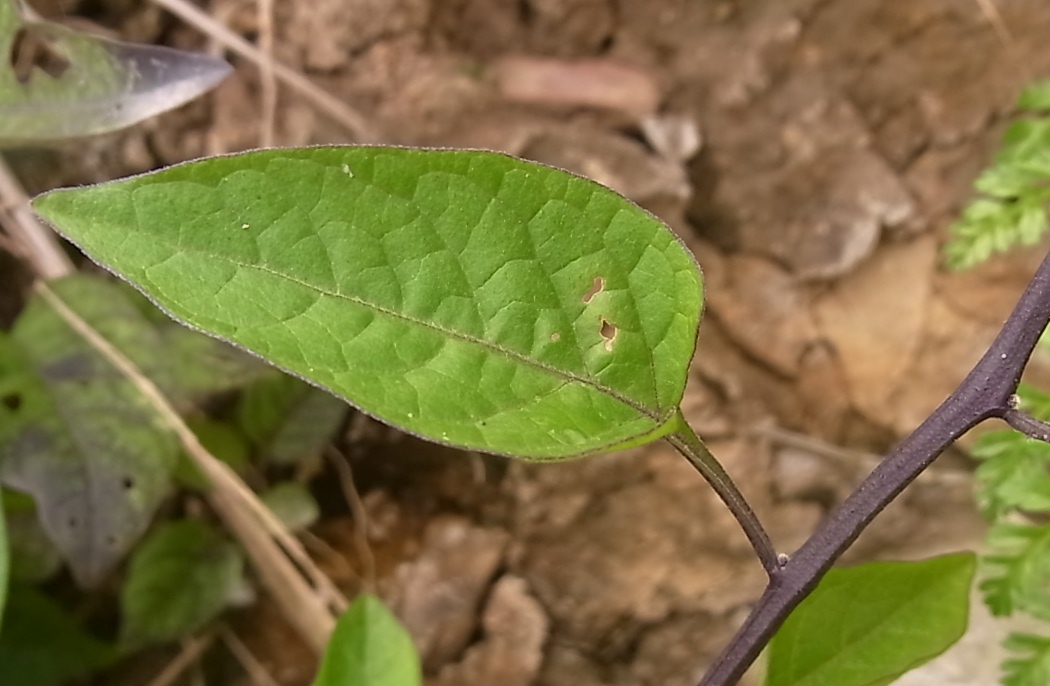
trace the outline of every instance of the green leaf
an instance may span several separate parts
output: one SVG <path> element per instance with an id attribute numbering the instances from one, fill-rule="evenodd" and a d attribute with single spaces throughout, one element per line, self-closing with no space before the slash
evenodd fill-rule
<path id="1" fill-rule="evenodd" d="M 1003 661 L 1003 677 L 1001 682 L 1003 686 L 1046 686 L 1050 681 L 1050 638 L 1025 634 L 1013 633 L 1008 636 L 1003 645 L 1009 651 L 1017 655 Z"/>
<path id="2" fill-rule="evenodd" d="M 1038 111 L 1039 110 L 1050 110 L 1050 80 L 1043 80 L 1030 85 L 1025 89 L 1020 98 L 1018 105 L 1021 109 Z"/>
<path id="3" fill-rule="evenodd" d="M 35 296 L 17 321 L 9 339 L 0 336 L 0 401 L 0 480 L 33 494 L 40 506 L 42 524 L 83 585 L 96 584 L 146 530 L 153 512 L 168 492 L 171 472 L 177 462 L 178 450 L 170 433 L 156 422 L 152 407 L 123 375 L 60 319 L 45 301 Z M 103 278 L 78 274 L 51 285 L 64 302 L 155 382 L 176 407 L 187 409 L 208 393 L 228 390 L 271 370 L 227 345 L 172 323 L 129 287 Z"/>
<path id="4" fill-rule="evenodd" d="M 236 389 L 253 381 L 273 374 L 272 369 L 233 347 L 174 323 L 134 289 L 110 279 L 87 275 L 75 275 L 63 280 L 64 297 L 77 313 L 101 333 L 158 386 L 168 400 L 180 410 L 189 409 L 201 400 L 213 394 Z"/>
<path id="5" fill-rule="evenodd" d="M 971 451 L 973 458 L 983 461 L 976 470 L 976 477 L 980 487 L 976 495 L 977 503 L 984 514 L 994 521 L 1014 510 L 1040 511 L 1050 509 L 1050 445 L 1030 438 L 1013 430 L 990 432 L 981 436 Z"/>
<path id="6" fill-rule="evenodd" d="M 15 491 L 5 491 L 1 489 L 4 498 L 3 515 L 6 520 L 7 540 L 10 553 L 9 562 L 10 580 L 26 582 L 38 582 L 46 580 L 55 575 L 62 567 L 62 560 L 57 550 L 40 525 L 35 505 L 31 498 Z"/>
<path id="7" fill-rule="evenodd" d="M 983 172 L 975 184 L 976 190 L 983 195 L 969 205 L 952 228 L 952 239 L 945 246 L 944 253 L 948 265 L 957 269 L 969 268 L 988 259 L 994 254 L 1018 246 L 1035 245 L 1048 228 L 1047 208 L 1050 198 L 1050 117 L 1020 119 L 1008 127 L 994 165 Z M 1032 110 L 1047 109 L 1047 81 L 1027 89 L 1019 102 L 1020 108 Z"/>
<path id="8" fill-rule="evenodd" d="M 198 418 L 187 419 L 187 425 L 195 434 L 203 446 L 210 454 L 228 465 L 237 472 L 242 474 L 250 467 L 249 448 L 245 436 L 235 427 L 227 423 L 210 419 Z M 180 457 L 173 476 L 180 485 L 199 491 L 206 491 L 209 487 L 209 482 L 189 456 L 183 453 Z"/>
<path id="9" fill-rule="evenodd" d="M 128 279 L 179 320 L 244 347 L 360 406 L 364 411 L 430 439 L 469 448 L 537 459 L 567 458 L 651 440 L 670 430 L 683 392 L 700 314 L 702 277 L 692 256 L 666 226 L 613 191 L 568 173 L 494 153 L 371 147 L 319 147 L 296 150 L 265 150 L 195 162 L 101 186 L 52 192 L 34 200 L 37 211 L 92 257 Z"/>
<path id="10" fill-rule="evenodd" d="M 41 297 L 32 298 L 7 339 L 0 338 L 0 378 L 6 398 L 13 399 L 0 426 L 0 478 L 11 487 L 34 495 L 43 527 L 83 586 L 98 584 L 147 528 L 153 513 L 169 492 L 170 476 L 177 454 L 174 438 L 160 426 L 153 409 L 128 379 L 65 323 Z M 93 309 L 98 303 L 88 297 L 90 279 L 73 278 L 52 284 L 54 292 L 121 350 L 142 342 L 134 322 L 121 317 L 119 301 L 111 301 L 105 314 Z"/>
<path id="11" fill-rule="evenodd" d="M 244 560 L 237 546 L 206 524 L 197 520 L 184 520 L 161 526 L 146 539 L 131 559 L 128 576 L 121 597 L 125 623 L 122 632 L 124 641 L 135 646 L 147 643 L 170 641 L 187 635 L 199 629 L 225 609 L 236 596 L 242 585 Z"/>
<path id="12" fill-rule="evenodd" d="M 3 630 L 0 634 L 0 684 L 23 686 L 62 686 L 108 665 L 115 655 L 112 647 L 88 635 L 58 606 L 32 587 L 16 587 L 10 595 L 4 616 Z"/>
<path id="13" fill-rule="evenodd" d="M 420 661 L 410 637 L 377 597 L 366 594 L 358 597 L 339 621 L 331 638 L 318 675 L 312 686 L 419 686 L 422 682 Z"/>
<path id="14" fill-rule="evenodd" d="M 8 590 L 10 566 L 10 552 L 7 535 L 6 526 L 6 514 L 3 508 L 2 495 L 2 489 L 0 489 L 0 630 L 2 630 L 4 608 Z"/>
<path id="15" fill-rule="evenodd" d="M 271 488 L 260 495 L 262 502 L 291 530 L 298 531 L 308 528 L 318 521 L 320 517 L 320 508 L 315 498 L 305 486 L 297 482 L 284 482 Z"/>
<path id="16" fill-rule="evenodd" d="M 986 577 L 980 584 L 987 605 L 995 615 L 1006 616 L 1020 610 L 1050 621 L 1050 524 L 1039 526 L 1035 525 L 1000 522 L 991 528 L 987 536 L 990 552 L 982 557 L 982 564 L 987 568 Z"/>
<path id="17" fill-rule="evenodd" d="M 829 571 L 814 592 L 791 614 L 771 643 L 766 686 L 884 686 L 908 671 L 932 659 L 956 642 L 966 630 L 969 602 L 969 590 L 975 567 L 975 555 L 965 552 L 917 562 L 880 562 Z"/>
<path id="18" fill-rule="evenodd" d="M 328 393 L 285 374 L 277 374 L 261 379 L 246 388 L 237 409 L 237 422 L 259 449 L 262 456 L 269 461 L 281 465 L 292 465 L 320 455 L 346 417 L 349 408 L 344 402 Z"/>
<path id="19" fill-rule="evenodd" d="M 1031 385 L 1026 383 L 1021 383 L 1017 391 L 1020 401 L 1020 408 L 1032 416 L 1043 421 L 1050 421 L 1050 393 L 1046 393 Z"/>
<path id="20" fill-rule="evenodd" d="M 120 129 L 185 103 L 212 88 L 230 73 L 230 65 L 214 57 L 155 46 L 138 46 L 107 40 L 52 23 L 28 20 L 22 17 L 14 0 L 0 0 L 0 97 L 0 143 L 22 143 L 85 136 Z"/>

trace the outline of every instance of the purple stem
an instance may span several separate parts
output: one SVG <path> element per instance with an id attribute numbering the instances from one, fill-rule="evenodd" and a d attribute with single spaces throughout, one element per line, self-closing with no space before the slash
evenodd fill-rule
<path id="1" fill-rule="evenodd" d="M 1033 424 L 1014 409 L 1014 396 L 1023 371 L 1042 332 L 1050 321 L 1050 258 L 1048 254 L 989 349 L 955 391 L 912 433 L 887 456 L 843 503 L 838 506 L 789 560 L 774 573 L 767 587 L 744 624 L 702 679 L 699 686 L 729 686 L 736 684 L 793 609 L 813 590 L 824 575 L 882 509 L 901 493 L 948 446 L 973 426 L 990 417 L 1009 418 L 1011 425 L 1042 434 L 1045 427 Z"/>

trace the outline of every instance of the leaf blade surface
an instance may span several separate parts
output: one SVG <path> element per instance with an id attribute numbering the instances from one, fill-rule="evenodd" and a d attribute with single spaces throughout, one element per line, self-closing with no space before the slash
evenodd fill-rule
<path id="1" fill-rule="evenodd" d="M 538 459 L 557 459 L 590 453 L 660 432 L 674 416 L 695 344 L 702 294 L 701 277 L 693 258 L 664 224 L 610 190 L 570 174 L 495 153 L 368 147 L 331 147 L 255 152 L 195 162 L 113 184 L 50 193 L 35 200 L 36 210 L 96 260 L 129 280 L 174 317 L 256 353 L 398 427 L 447 444 Z"/>
<path id="2" fill-rule="evenodd" d="M 420 661 L 410 636 L 378 598 L 368 594 L 360 595 L 339 620 L 328 646 L 318 675 L 312 686 L 419 686 L 422 682 Z"/>
<path id="3" fill-rule="evenodd" d="M 976 565 L 973 553 L 961 553 L 915 562 L 881 562 L 830 570 L 817 588 L 792 614 L 771 641 L 766 686 L 885 686 L 904 673 L 939 655 L 961 637 L 967 626 L 970 586 Z"/>

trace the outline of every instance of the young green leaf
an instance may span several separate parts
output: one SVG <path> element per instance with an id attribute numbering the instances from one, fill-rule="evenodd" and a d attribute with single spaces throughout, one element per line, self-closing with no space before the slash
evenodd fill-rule
<path id="1" fill-rule="evenodd" d="M 975 200 L 963 211 L 961 219 L 952 226 L 953 237 L 945 247 L 945 256 L 949 266 L 958 269 L 967 268 L 986 260 L 996 253 L 1005 251 L 1017 245 L 1034 245 L 1047 230 L 1047 204 L 1050 200 L 1050 190 L 1046 182 L 1050 177 L 1050 117 L 1017 121 L 1008 128 L 994 166 L 984 172 L 974 186 L 984 196 Z"/>
<path id="2" fill-rule="evenodd" d="M 16 587 L 10 594 L 4 616 L 4 625 L 0 635 L 0 684 L 23 686 L 61 686 L 86 676 L 110 663 L 115 655 L 112 647 L 86 634 L 63 609 L 32 587 Z"/>
<path id="3" fill-rule="evenodd" d="M 70 566 L 80 584 L 90 586 L 99 582 L 144 532 L 154 512 L 168 492 L 177 453 L 174 438 L 158 425 L 153 408 L 124 376 L 65 323 L 42 298 L 32 298 L 8 338 L 0 337 L 0 383 L 5 384 L 4 422 L 0 423 L 0 479 L 12 488 L 32 494 L 39 509 L 42 526 Z M 133 323 L 114 317 L 94 322 L 107 338 L 119 346 L 138 340 Z M 55 292 L 91 322 L 90 308 L 82 307 L 83 279 L 69 279 L 53 284 Z"/>
<path id="4" fill-rule="evenodd" d="M 185 636 L 200 628 L 226 608 L 243 584 L 243 557 L 237 546 L 206 524 L 197 520 L 184 520 L 164 525 L 152 533 L 142 544 L 131 559 L 128 578 L 122 593 L 122 606 L 124 614 L 123 640 L 132 645 L 169 641 Z"/>
<path id="5" fill-rule="evenodd" d="M 377 147 L 319 147 L 296 150 L 267 150 L 198 161 L 103 186 L 56 191 L 35 199 L 37 211 L 92 257 L 131 281 L 176 318 L 244 347 L 358 405 L 367 412 L 430 439 L 475 449 L 538 459 L 567 458 L 651 440 L 670 430 L 683 392 L 700 316 L 701 278 L 695 260 L 665 225 L 611 190 L 568 173 L 489 152 L 421 150 Z"/>
<path id="6" fill-rule="evenodd" d="M 6 514 L 3 508 L 3 489 L 0 489 L 0 630 L 2 630 L 4 610 L 8 588 L 9 581 L 10 555 L 6 529 Z"/>
<path id="7" fill-rule="evenodd" d="M 172 436 L 156 422 L 153 408 L 127 379 L 62 320 L 44 300 L 33 297 L 8 337 L 0 337 L 0 480 L 35 495 L 44 527 L 83 585 L 95 584 L 127 551 L 148 526 L 152 513 L 166 495 L 178 453 Z M 101 278 L 78 274 L 51 285 L 64 302 L 155 382 L 176 407 L 188 408 L 207 393 L 226 390 L 273 371 L 229 346 L 156 316 L 143 308 L 155 309 L 129 287 Z"/>
<path id="8" fill-rule="evenodd" d="M 277 465 L 294 465 L 306 459 L 319 456 L 345 418 L 349 409 L 345 403 L 326 392 L 287 375 L 277 373 L 259 380 L 245 388 L 237 409 L 237 422 L 257 447 L 263 458 Z"/>
<path id="9" fill-rule="evenodd" d="M 118 281 L 85 274 L 78 274 L 63 279 L 61 287 L 64 300 L 84 319 L 114 345 L 140 370 L 153 381 L 175 407 L 181 410 L 193 407 L 200 400 L 212 394 L 233 390 L 257 379 L 273 375 L 273 370 L 242 351 L 176 324 L 162 314 L 137 291 Z"/>
<path id="10" fill-rule="evenodd" d="M 185 103 L 210 89 L 230 73 L 230 65 L 214 57 L 154 46 L 140 46 L 114 42 L 52 23 L 27 20 L 21 16 L 16 0 L 0 0 L 0 143 L 23 143 L 85 136 L 120 129 Z"/>
<path id="11" fill-rule="evenodd" d="M 1020 97 L 1018 105 L 1021 109 L 1033 111 L 1046 110 L 1050 110 L 1050 80 L 1043 80 L 1030 85 L 1025 90 Z"/>
<path id="12" fill-rule="evenodd" d="M 829 571 L 817 588 L 789 617 L 771 643 L 766 686 L 884 686 L 908 670 L 923 664 L 950 647 L 965 632 L 968 616 L 969 590 L 975 567 L 975 555 L 965 552 L 918 562 L 880 562 Z"/>
<path id="13" fill-rule="evenodd" d="M 291 481 L 278 484 L 261 494 L 260 499 L 291 531 L 298 531 L 306 529 L 316 523 L 320 517 L 320 508 L 315 498 L 305 486 L 297 482 Z"/>
<path id="14" fill-rule="evenodd" d="M 409 635 L 375 595 L 360 595 L 338 622 L 328 646 L 318 675 L 312 686 L 420 686 L 422 682 L 420 660 Z"/>
<path id="15" fill-rule="evenodd" d="M 16 491 L 5 491 L 2 488 L 4 502 L 2 510 L 5 521 L 9 558 L 9 577 L 12 582 L 42 582 L 54 576 L 62 567 L 62 560 L 57 550 L 40 525 L 35 505 L 30 497 Z"/>

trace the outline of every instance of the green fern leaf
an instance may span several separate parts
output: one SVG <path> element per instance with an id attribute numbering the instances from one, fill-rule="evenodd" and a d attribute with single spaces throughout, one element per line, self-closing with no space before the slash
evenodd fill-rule
<path id="1" fill-rule="evenodd" d="M 952 226 L 952 239 L 944 248 L 945 259 L 950 267 L 957 269 L 969 268 L 1015 246 L 1032 245 L 1049 229 L 1047 210 L 1050 200 L 1050 116 L 1015 121 L 1006 131 L 1001 148 L 993 166 L 982 174 L 973 186 L 980 195 L 963 211 L 962 218 Z M 1035 84 L 1025 91 L 1020 98 L 1019 107 L 1029 111 L 1050 111 L 1050 81 Z"/>
<path id="2" fill-rule="evenodd" d="M 1050 510 L 1050 444 L 1030 439 L 1021 433 L 1011 430 L 988 432 L 980 438 L 972 450 L 972 456 L 982 462 L 975 473 L 979 486 L 976 498 L 979 509 L 994 522 L 1013 510 L 1035 511 Z M 1039 412 L 1048 411 L 1044 405 L 1047 401 L 1044 395 L 1040 400 Z"/>
<path id="3" fill-rule="evenodd" d="M 1009 635 L 1002 645 L 1017 656 L 1005 660 L 1002 665 L 1003 675 L 1001 682 L 1003 686 L 1045 686 L 1050 683 L 1050 638 L 1028 634 L 1013 633 Z"/>
<path id="4" fill-rule="evenodd" d="M 1035 526 L 1026 524 L 1001 523 L 994 526 L 989 533 L 988 541 L 993 553 L 984 557 L 983 563 L 987 571 L 985 578 L 980 585 L 986 604 L 995 616 L 1006 616 L 1020 610 L 1042 619 L 1050 619 L 1050 525 Z"/>

